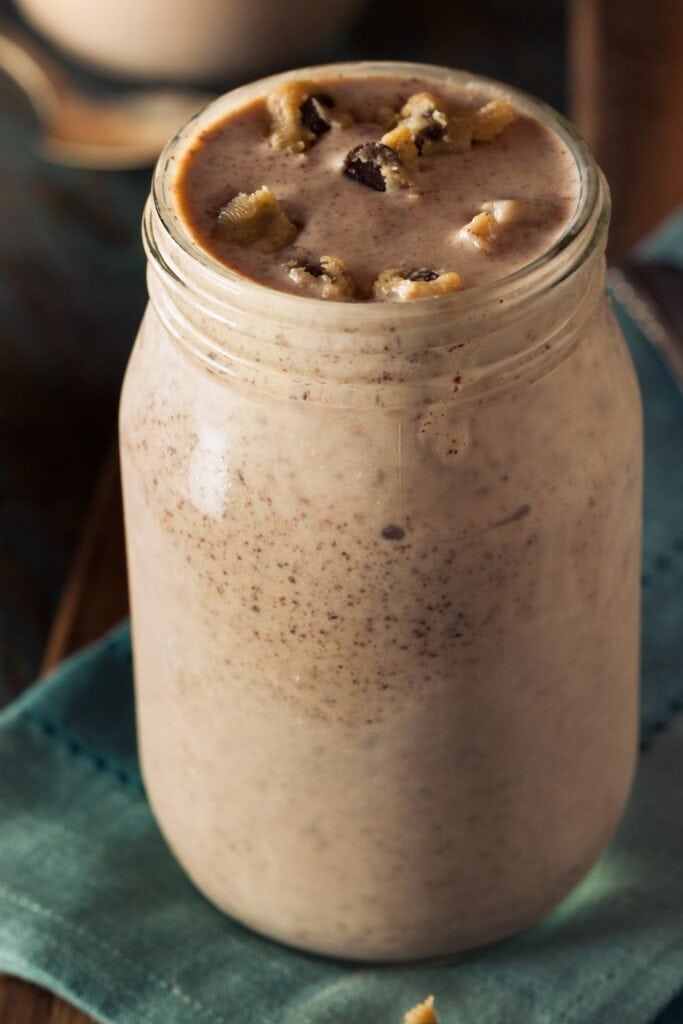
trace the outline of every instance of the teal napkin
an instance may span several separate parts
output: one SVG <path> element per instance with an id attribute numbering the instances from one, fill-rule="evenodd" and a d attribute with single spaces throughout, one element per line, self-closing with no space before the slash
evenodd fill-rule
<path id="1" fill-rule="evenodd" d="M 291 951 L 251 933 L 212 908 L 185 878 L 164 844 L 146 803 L 136 758 L 129 632 L 126 625 L 59 668 L 49 681 L 35 686 L 0 716 L 0 969 L 38 982 L 112 1024 L 394 1024 L 412 1004 L 434 992 L 443 1024 L 641 1024 L 652 1020 L 683 986 L 683 717 L 676 714 L 683 706 L 683 402 L 657 357 L 632 325 L 625 324 L 644 395 L 646 423 L 646 513 L 643 586 L 644 611 L 642 759 L 628 811 L 613 845 L 578 889 L 540 926 L 491 950 L 450 963 L 382 968 L 347 965 Z M 657 1019 L 673 1024 L 680 1001 Z M 683 225 L 666 251 L 683 248 Z"/>

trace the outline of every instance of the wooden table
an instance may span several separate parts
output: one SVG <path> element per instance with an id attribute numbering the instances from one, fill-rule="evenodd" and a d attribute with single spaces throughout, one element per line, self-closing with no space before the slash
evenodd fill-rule
<path id="1" fill-rule="evenodd" d="M 683 131 L 680 107 L 683 90 L 683 3 L 679 0 L 656 0 L 646 6 L 636 0 L 572 0 L 569 6 L 569 49 L 570 115 L 593 148 L 611 187 L 613 206 L 609 252 L 617 260 L 677 206 L 683 203 Z"/>
<path id="2" fill-rule="evenodd" d="M 124 544 L 117 454 L 113 449 L 107 457 L 92 497 L 81 541 L 76 552 L 44 653 L 42 674 L 49 672 L 62 658 L 100 636 L 127 613 L 127 600 Z M 0 1024 L 92 1024 L 91 1019 L 52 994 L 31 984 L 0 975 Z"/>

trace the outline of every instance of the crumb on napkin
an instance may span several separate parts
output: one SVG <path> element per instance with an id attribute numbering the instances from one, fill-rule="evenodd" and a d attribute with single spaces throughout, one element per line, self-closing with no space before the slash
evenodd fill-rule
<path id="1" fill-rule="evenodd" d="M 434 996 L 430 995 L 422 1002 L 418 1004 L 404 1014 L 403 1024 L 438 1024 L 438 1018 L 434 1006 Z"/>

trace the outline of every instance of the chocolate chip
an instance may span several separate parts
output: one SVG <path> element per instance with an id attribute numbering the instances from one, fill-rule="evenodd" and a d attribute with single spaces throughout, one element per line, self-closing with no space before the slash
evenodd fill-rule
<path id="1" fill-rule="evenodd" d="M 386 192 L 387 185 L 384 170 L 400 172 L 400 166 L 396 154 L 390 147 L 378 142 L 367 142 L 354 147 L 347 155 L 344 167 L 344 173 L 351 179 L 380 192 Z"/>
<path id="2" fill-rule="evenodd" d="M 418 132 L 414 140 L 418 153 L 421 154 L 426 141 L 439 141 L 443 139 L 446 131 L 446 126 L 434 121 L 427 125 Z"/>
<path id="3" fill-rule="evenodd" d="M 405 535 L 404 529 L 395 524 L 389 524 L 382 529 L 381 534 L 382 538 L 386 540 L 399 541 L 403 539 Z"/>
<path id="4" fill-rule="evenodd" d="M 301 106 L 300 110 L 302 125 L 316 136 L 320 136 L 330 130 L 331 125 L 326 116 L 325 108 L 330 108 L 334 106 L 334 101 L 326 94 L 315 94 L 304 101 Z"/>
<path id="5" fill-rule="evenodd" d="M 423 267 L 423 268 L 416 269 L 404 275 L 404 279 L 410 281 L 419 281 L 430 282 L 435 280 L 439 277 L 439 273 L 436 271 Z"/>
<path id="6" fill-rule="evenodd" d="M 312 277 L 317 278 L 324 276 L 325 272 L 320 265 L 310 262 L 293 263 L 292 266 L 304 271 L 306 273 Z"/>

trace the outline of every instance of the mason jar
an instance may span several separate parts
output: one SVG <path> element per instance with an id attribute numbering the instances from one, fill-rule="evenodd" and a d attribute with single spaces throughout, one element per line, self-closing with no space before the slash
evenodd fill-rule
<path id="1" fill-rule="evenodd" d="M 144 220 L 150 299 L 124 382 L 120 425 L 140 755 L 147 794 L 160 829 L 189 876 L 214 904 L 261 933 L 317 953 L 369 960 L 400 960 L 441 955 L 491 942 L 531 925 L 562 899 L 591 866 L 612 835 L 630 789 L 636 751 L 641 503 L 641 411 L 634 371 L 603 290 L 609 193 L 590 153 L 571 126 L 540 103 L 511 90 L 514 101 L 558 132 L 576 160 L 582 187 L 575 216 L 557 245 L 523 269 L 492 284 L 414 303 L 330 303 L 271 290 L 215 262 L 196 245 L 179 215 L 174 182 L 184 155 L 201 130 L 281 80 L 282 75 L 223 96 L 178 134 L 160 158 Z M 356 64 L 341 69 L 351 75 L 403 74 L 440 80 L 470 77 L 420 65 Z"/>

